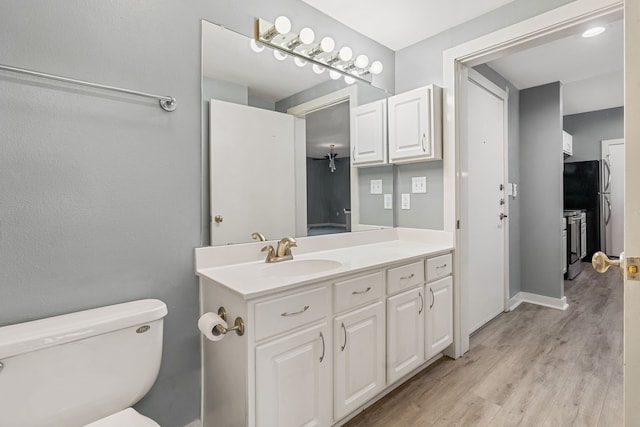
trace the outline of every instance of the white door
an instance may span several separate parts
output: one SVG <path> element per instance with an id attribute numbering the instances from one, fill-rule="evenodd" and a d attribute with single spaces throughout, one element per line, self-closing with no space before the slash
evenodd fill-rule
<path id="1" fill-rule="evenodd" d="M 428 302 L 426 317 L 426 343 L 425 350 L 427 359 L 435 355 L 443 350 L 453 342 L 453 281 L 451 276 L 450 276 L 427 285 L 427 293 L 426 298 Z"/>
<path id="2" fill-rule="evenodd" d="M 294 236 L 296 231 L 295 190 L 296 179 L 294 157 L 294 118 L 290 115 L 217 100 L 210 100 L 210 152 L 211 240 L 213 245 L 221 245 L 251 241 L 251 232 L 261 232 L 269 239 L 279 239 L 285 236 Z"/>
<path id="3" fill-rule="evenodd" d="M 387 385 L 392 383 L 410 372 L 424 361 L 425 320 L 425 306 L 424 287 L 422 286 L 388 298 L 387 303 Z"/>
<path id="4" fill-rule="evenodd" d="M 331 356 L 329 327 L 325 322 L 256 347 L 256 426 L 274 427 L 325 426 L 330 425 L 332 420 L 331 411 L 332 404 L 331 395 Z M 242 381 L 243 377 L 239 374 L 238 381 Z M 224 394 L 224 389 L 218 391 Z"/>
<path id="5" fill-rule="evenodd" d="M 380 301 L 365 307 L 334 318 L 334 418 L 339 419 L 356 409 L 374 396 L 386 386 L 385 379 L 385 335 L 384 304 Z"/>
<path id="6" fill-rule="evenodd" d="M 467 132 L 461 140 L 460 158 L 461 176 L 461 232 L 462 242 L 461 274 L 469 289 L 467 300 L 469 333 L 473 332 L 505 310 L 506 268 L 506 237 L 508 205 L 505 188 L 506 183 L 505 146 L 505 129 L 506 93 L 473 70 L 468 70 L 465 87 L 468 110 L 466 110 Z"/>
<path id="7" fill-rule="evenodd" d="M 640 123 L 637 119 L 640 115 L 640 53 L 637 42 L 640 38 L 640 0 L 626 0 L 625 5 L 625 120 L 625 179 L 624 213 L 625 217 L 624 230 L 624 249 L 626 257 L 640 257 L 640 199 L 637 195 L 637 186 L 640 181 L 640 170 L 637 166 L 640 162 Z M 624 305 L 624 354 L 625 422 L 627 426 L 637 425 L 640 414 L 640 281 L 632 280 L 625 274 Z"/>
<path id="8" fill-rule="evenodd" d="M 602 192 L 603 210 L 602 215 L 604 223 L 604 252 L 609 255 L 617 256 L 623 251 L 624 235 L 624 139 L 617 139 L 615 140 L 606 140 L 602 141 L 602 155 L 603 175 Z"/>

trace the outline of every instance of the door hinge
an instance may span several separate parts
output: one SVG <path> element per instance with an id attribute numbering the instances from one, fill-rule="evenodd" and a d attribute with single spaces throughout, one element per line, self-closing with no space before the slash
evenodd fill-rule
<path id="1" fill-rule="evenodd" d="M 460 229 L 460 220 L 457 220 L 456 223 L 456 229 Z"/>

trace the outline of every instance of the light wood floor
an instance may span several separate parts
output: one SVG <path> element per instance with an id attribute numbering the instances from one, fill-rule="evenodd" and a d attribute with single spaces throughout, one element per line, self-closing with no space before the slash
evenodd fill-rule
<path id="1" fill-rule="evenodd" d="M 583 272 L 573 281 L 565 281 L 565 294 L 570 307 L 563 311 L 523 303 L 512 312 L 501 315 L 472 337 L 469 352 L 458 360 L 444 359 L 434 364 L 348 423 L 347 427 L 400 426 L 598 426 L 614 427 L 623 425 L 622 351 L 623 341 L 623 286 L 620 271 L 612 269 L 601 276 L 585 263 Z"/>

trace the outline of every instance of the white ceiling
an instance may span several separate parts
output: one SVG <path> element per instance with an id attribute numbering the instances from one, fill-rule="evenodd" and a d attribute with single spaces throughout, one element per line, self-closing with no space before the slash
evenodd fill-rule
<path id="1" fill-rule="evenodd" d="M 350 133 L 349 108 L 349 102 L 344 102 L 306 115 L 306 137 L 307 157 L 318 158 L 322 158 L 328 153 L 331 144 L 335 145 L 334 150 L 341 159 L 349 156 Z"/>
<path id="2" fill-rule="evenodd" d="M 524 89 L 558 81 L 563 82 L 563 114 L 567 115 L 622 106 L 624 101 L 623 78 L 623 25 L 621 20 L 607 25 L 605 33 L 591 38 L 584 38 L 577 34 L 543 45 L 513 54 L 488 63 L 490 67 L 507 79 L 519 89 Z"/>
<path id="3" fill-rule="evenodd" d="M 378 0 L 301 0 L 349 27 L 395 51 L 402 49 L 417 42 L 435 35 L 447 29 L 461 24 L 511 2 L 514 0 Z"/>

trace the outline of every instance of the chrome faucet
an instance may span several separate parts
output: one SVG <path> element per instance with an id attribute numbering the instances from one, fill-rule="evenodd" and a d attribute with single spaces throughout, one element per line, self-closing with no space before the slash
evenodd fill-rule
<path id="1" fill-rule="evenodd" d="M 274 249 L 272 245 L 268 245 L 262 248 L 262 252 L 267 252 L 267 256 L 265 260 L 266 263 L 272 263 L 284 261 L 293 259 L 293 256 L 291 252 L 291 248 L 297 246 L 297 242 L 293 238 L 285 237 L 280 240 L 277 245 L 277 249 Z"/>

